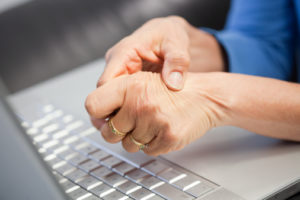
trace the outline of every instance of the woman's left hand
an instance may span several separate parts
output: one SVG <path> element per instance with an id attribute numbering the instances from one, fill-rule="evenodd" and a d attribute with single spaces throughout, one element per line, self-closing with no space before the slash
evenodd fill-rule
<path id="1" fill-rule="evenodd" d="M 188 73 L 185 86 L 182 90 L 177 92 L 169 90 L 163 82 L 160 74 L 148 72 L 139 72 L 132 75 L 126 75 L 115 78 L 98 88 L 92 93 L 88 97 L 86 101 L 86 109 L 94 120 L 94 125 L 101 130 L 102 136 L 107 142 L 114 143 L 121 141 L 125 149 L 130 152 L 137 152 L 140 148 L 138 144 L 143 144 L 147 147 L 143 149 L 145 153 L 154 156 L 178 150 L 200 137 L 208 130 L 213 127 L 221 125 L 226 117 L 226 105 L 223 100 L 208 94 L 208 90 L 204 89 L 202 82 L 198 83 L 201 78 L 201 74 Z M 124 134 L 124 136 L 112 132 L 112 126 L 103 120 L 110 116 L 114 128 Z M 99 119 L 105 123 L 99 125 Z"/>

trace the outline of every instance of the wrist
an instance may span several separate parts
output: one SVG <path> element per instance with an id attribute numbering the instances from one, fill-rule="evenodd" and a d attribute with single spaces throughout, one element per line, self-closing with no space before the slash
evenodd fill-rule
<path id="1" fill-rule="evenodd" d="M 205 107 L 208 109 L 205 111 L 208 115 L 210 123 L 210 128 L 229 125 L 234 121 L 233 104 L 235 97 L 231 95 L 231 93 L 227 87 L 226 82 L 225 84 L 226 79 L 230 79 L 229 74 L 222 72 L 212 72 L 208 73 L 189 73 L 187 79 L 186 83 L 187 87 L 191 87 L 199 100 L 197 102 L 205 101 Z"/>

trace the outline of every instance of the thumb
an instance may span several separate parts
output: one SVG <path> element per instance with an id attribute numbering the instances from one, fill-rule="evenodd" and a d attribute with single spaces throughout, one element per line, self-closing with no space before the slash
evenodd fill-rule
<path id="1" fill-rule="evenodd" d="M 116 110 L 122 106 L 125 98 L 126 92 L 126 83 L 127 77 L 128 76 L 124 75 L 111 80 L 105 84 L 98 88 L 90 94 L 88 96 L 85 102 L 85 106 L 87 111 L 92 118 L 103 119 L 107 118 L 110 115 Z"/>
<path id="2" fill-rule="evenodd" d="M 164 55 L 164 62 L 162 72 L 162 77 L 165 83 L 169 89 L 174 90 L 180 90 L 183 88 L 185 79 L 185 75 L 188 70 L 190 62 L 190 57 L 188 53 L 189 52 L 184 52 L 180 50 L 179 51 L 173 50 Z"/>

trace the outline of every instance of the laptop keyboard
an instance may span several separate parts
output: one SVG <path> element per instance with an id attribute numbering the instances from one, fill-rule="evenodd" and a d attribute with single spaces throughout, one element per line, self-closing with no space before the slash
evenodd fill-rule
<path id="1" fill-rule="evenodd" d="M 71 199 L 82 200 L 123 200 L 127 199 L 150 200 L 172 199 L 181 200 L 186 200 L 195 199 L 217 188 L 218 186 L 205 179 L 161 158 L 152 158 L 139 166 L 135 166 L 121 158 L 113 155 L 98 145 L 97 146 L 91 142 L 86 138 L 90 135 L 100 133 L 95 128 L 81 120 L 75 119 L 73 115 L 66 114 L 61 110 L 49 104 L 41 107 L 38 112 L 37 119 L 26 121 L 26 119 L 21 123 L 44 159 L 48 163 L 59 183 Z"/>

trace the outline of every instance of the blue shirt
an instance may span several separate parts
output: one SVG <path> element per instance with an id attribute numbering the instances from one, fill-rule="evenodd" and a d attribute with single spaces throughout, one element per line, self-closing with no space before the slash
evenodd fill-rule
<path id="1" fill-rule="evenodd" d="M 299 45 L 298 41 L 300 34 L 300 0 L 233 0 L 227 23 L 224 30 L 214 34 L 217 39 L 224 48 L 228 56 L 229 72 L 269 77 L 278 79 L 291 81 L 292 80 L 300 82 L 300 65 L 297 65 L 297 60 L 300 60 Z"/>

